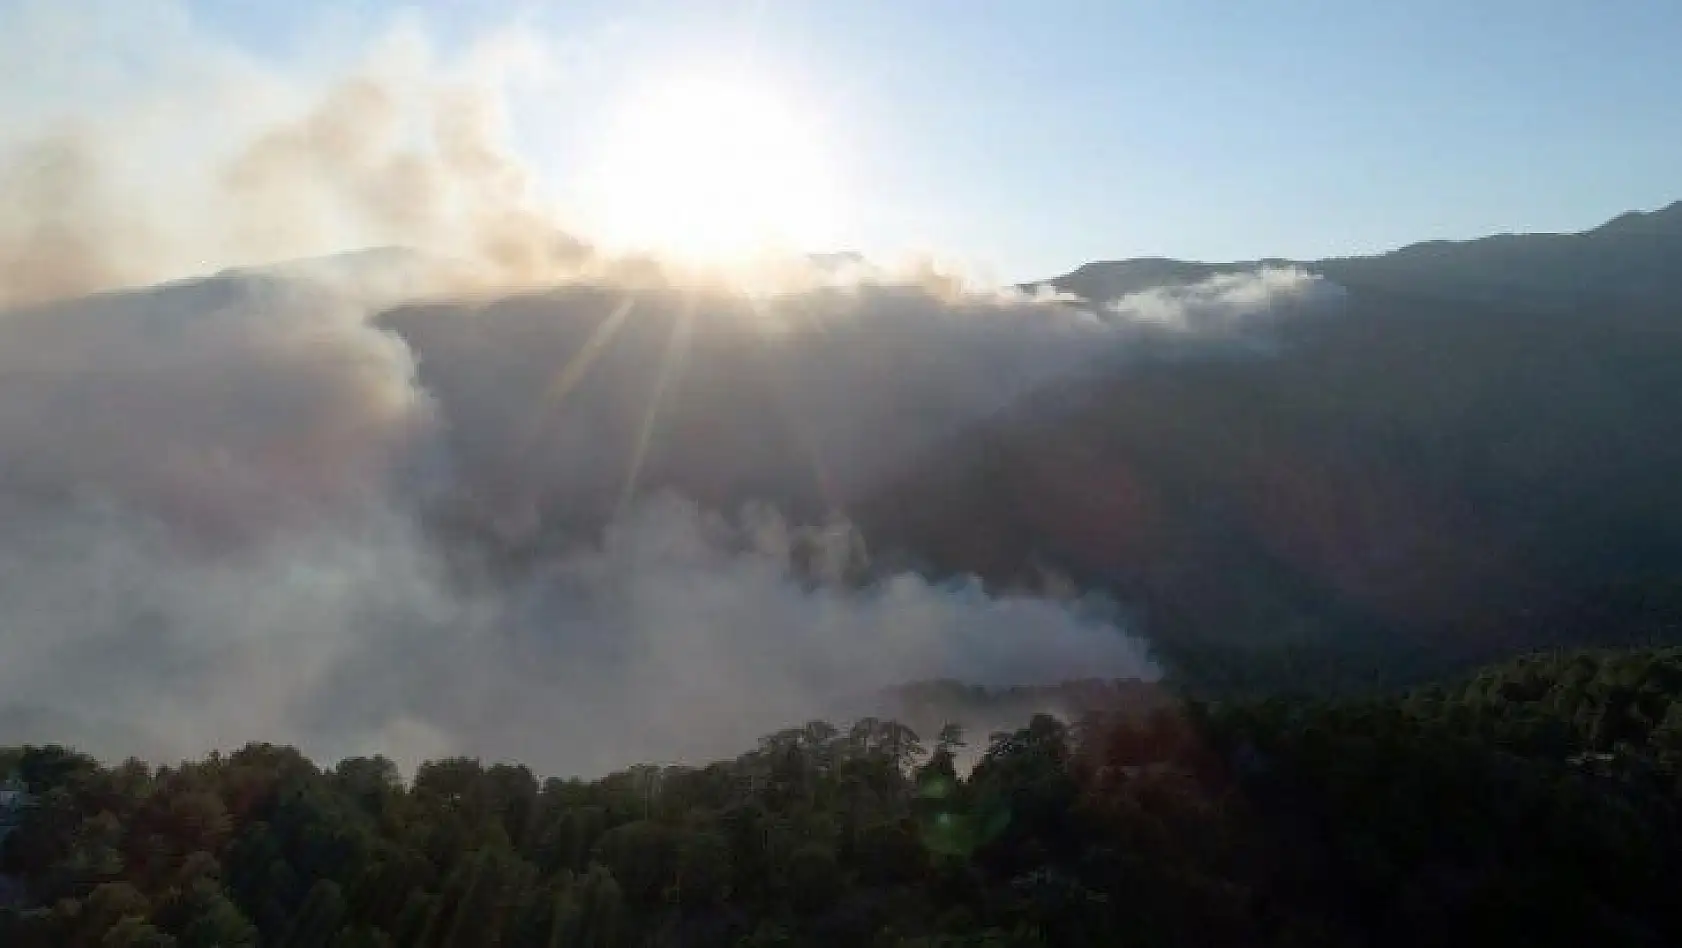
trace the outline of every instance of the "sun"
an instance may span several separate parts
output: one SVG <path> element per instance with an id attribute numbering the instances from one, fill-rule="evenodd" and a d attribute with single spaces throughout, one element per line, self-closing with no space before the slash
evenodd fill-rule
<path id="1" fill-rule="evenodd" d="M 581 209 L 590 232 L 604 245 L 618 250 L 651 252 L 690 265 L 729 267 L 768 255 L 825 249 L 835 233 L 840 205 L 828 151 L 811 121 L 761 85 L 730 79 L 692 77 L 656 85 L 628 98 L 614 115 L 582 180 Z"/>

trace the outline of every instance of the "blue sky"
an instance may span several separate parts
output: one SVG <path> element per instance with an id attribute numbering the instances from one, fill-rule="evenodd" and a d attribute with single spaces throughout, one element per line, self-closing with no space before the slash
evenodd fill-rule
<path id="1" fill-rule="evenodd" d="M 1626 209 L 1658 207 L 1682 196 L 1682 67 L 1676 64 L 1682 5 L 1670 0 L 1526 0 L 1248 3 L 1206 0 L 676 0 L 468 2 L 190 0 L 202 25 L 267 58 L 306 59 L 313 43 L 348 43 L 401 11 L 416 11 L 446 44 L 516 21 L 550 38 L 576 82 L 547 101 L 517 105 L 518 133 L 545 176 L 561 182 L 617 89 L 650 72 L 744 64 L 822 122 L 857 206 L 844 241 L 868 251 L 918 244 L 991 266 L 1002 278 L 1021 279 L 1057 273 L 1089 259 L 1149 255 L 1218 259 L 1372 252 L 1419 239 L 1470 237 L 1492 232 L 1583 229 Z"/>

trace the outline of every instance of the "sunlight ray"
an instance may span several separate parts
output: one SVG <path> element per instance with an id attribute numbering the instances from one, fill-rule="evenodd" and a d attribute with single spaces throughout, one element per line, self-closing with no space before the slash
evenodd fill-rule
<path id="1" fill-rule="evenodd" d="M 690 294 L 672 329 L 661 357 L 648 406 L 638 433 L 619 506 L 622 514 L 634 499 L 638 482 L 652 439 L 666 391 L 687 355 L 692 335 L 697 303 L 694 294 Z"/>
<path id="2" fill-rule="evenodd" d="M 571 392 L 587 375 L 594 362 L 606 348 L 635 308 L 635 297 L 627 292 L 614 309 L 592 332 L 588 339 L 556 374 L 541 396 L 533 412 L 519 454 L 526 458 L 536 451 L 542 440 L 545 424 Z"/>
<path id="3" fill-rule="evenodd" d="M 761 335 L 755 351 L 764 358 L 769 386 L 768 397 L 785 431 L 789 432 L 797 443 L 799 451 L 810 468 L 819 497 L 829 513 L 842 513 L 840 498 L 829 475 L 820 450 L 809 423 L 798 415 L 789 393 L 790 383 L 783 373 L 778 371 L 779 361 L 766 348 L 777 343 L 774 337 Z M 750 295 L 748 303 L 757 319 L 764 320 L 769 318 L 764 311 L 764 301 Z M 828 331 L 818 320 L 808 319 L 805 324 L 822 334 Z"/>

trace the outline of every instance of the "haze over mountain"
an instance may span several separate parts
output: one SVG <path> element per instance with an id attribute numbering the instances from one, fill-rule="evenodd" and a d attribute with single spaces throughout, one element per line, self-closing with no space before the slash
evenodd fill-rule
<path id="1" fill-rule="evenodd" d="M 1154 258 L 1091 262 L 1046 284 L 1094 303 L 1108 303 L 1133 293 L 1198 282 L 1212 276 L 1267 267 L 1300 267 L 1352 288 L 1385 289 L 1415 295 L 1441 295 L 1444 299 L 1556 308 L 1598 305 L 1673 306 L 1682 288 L 1682 275 L 1675 265 L 1682 248 L 1682 200 L 1653 211 L 1628 211 L 1587 232 L 1563 234 L 1501 234 L 1468 241 L 1433 241 L 1413 244 L 1380 255 L 1309 260 L 1268 259 L 1240 262 L 1210 263 Z"/>
<path id="2" fill-rule="evenodd" d="M 1102 675 L 1155 677 L 1138 635 L 1171 676 L 1199 687 L 1317 688 L 1418 679 L 1483 657 L 1548 643 L 1674 636 L 1649 591 L 1682 573 L 1681 335 L 1669 293 L 1682 252 L 1675 206 L 1578 235 L 1501 237 L 1355 260 L 1212 265 L 1143 260 L 1086 266 L 1052 284 L 1093 301 L 978 292 L 912 278 L 756 296 L 602 277 L 507 297 L 429 297 L 413 256 L 389 250 L 18 309 L 0 320 L 8 398 L 0 421 L 6 510 L 7 696 L 19 735 L 71 729 L 79 740 L 188 750 L 261 732 L 342 752 L 375 744 L 406 758 L 446 748 L 518 755 L 566 768 L 709 752 L 902 681 L 946 677 L 1004 687 Z M 616 739 L 552 724 L 607 709 Z M 102 693 L 93 709 L 66 704 L 65 695 Z M 1637 611 L 1647 625 L 1598 622 Z M 746 704 L 730 682 L 754 678 Z"/>
<path id="3" fill-rule="evenodd" d="M 1102 604 L 987 593 L 972 583 L 871 566 L 839 503 L 1018 392 L 1124 354 L 1117 346 L 1142 330 L 1011 295 L 968 293 L 915 283 L 808 289 L 772 299 L 616 277 L 578 279 L 550 291 L 400 303 L 416 290 L 386 271 L 415 258 L 380 252 L 28 306 L 1 316 L 0 505 L 12 527 L 0 545 L 4 691 L 12 739 L 68 739 L 106 753 L 183 754 L 264 734 L 338 755 L 373 748 L 407 761 L 447 751 L 519 756 L 558 770 L 596 771 L 641 760 L 722 754 L 758 733 L 909 679 L 949 676 L 992 684 L 1048 683 L 1080 673 L 1156 677 L 1147 649 Z"/>
<path id="4" fill-rule="evenodd" d="M 1335 282 L 1349 293 L 1341 317 L 1286 325 L 1271 358 L 1166 365 L 1074 384 L 1020 404 L 856 515 L 879 541 L 887 534 L 948 566 L 1008 580 L 1037 561 L 1054 563 L 1140 607 L 1155 644 L 1189 676 L 1282 687 L 1413 679 L 1484 656 L 1558 642 L 1676 636 L 1676 613 L 1646 617 L 1638 630 L 1612 617 L 1637 613 L 1682 572 L 1682 419 L 1673 408 L 1682 396 L 1682 215 L 1681 202 L 1653 212 L 1630 212 L 1582 234 L 1504 235 L 1466 242 L 1417 244 L 1371 258 L 1210 264 L 1154 259 L 1091 263 L 1048 283 L 1097 304 L 1138 303 L 1164 291 L 1267 266 L 1296 266 Z"/>

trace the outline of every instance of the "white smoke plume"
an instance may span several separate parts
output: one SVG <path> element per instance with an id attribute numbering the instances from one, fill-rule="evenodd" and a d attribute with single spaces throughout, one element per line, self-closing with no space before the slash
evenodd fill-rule
<path id="1" fill-rule="evenodd" d="M 1061 604 L 1030 598 L 997 598 L 900 574 L 861 589 L 796 578 L 780 522 L 763 515 L 746 527 L 667 496 L 638 507 L 594 541 L 584 540 L 517 582 L 467 588 L 447 578 L 428 545 L 403 518 L 368 516 L 352 525 L 288 535 L 233 556 L 205 557 L 177 549 L 161 527 L 107 511 L 59 515 L 0 548 L 0 593 L 7 603 L 1 683 L 7 739 L 62 739 L 105 754 L 185 755 L 260 739 L 296 742 L 316 754 L 384 753 L 406 763 L 448 752 L 517 758 L 553 772 L 597 772 L 642 761 L 692 761 L 737 753 L 765 731 L 827 713 L 865 690 L 938 675 L 987 682 L 1056 680 L 1084 667 L 1137 675 L 1150 667 L 1140 641 Z"/>
<path id="2" fill-rule="evenodd" d="M 510 150 L 502 90 L 519 45 L 490 40 L 444 60 L 415 25 L 397 25 L 355 57 L 303 77 L 275 69 L 210 38 L 178 5 L 156 1 L 24 2 L 0 8 L 0 51 L 11 77 L 0 95 L 0 283 L 0 305 L 24 304 L 249 264 L 395 243 L 424 249 L 457 265 L 451 279 L 512 283 L 553 278 L 588 268 L 590 249 L 549 215 L 527 168 Z"/>
<path id="3" fill-rule="evenodd" d="M 1108 304 L 1106 310 L 1117 318 L 1131 322 L 1206 336 L 1251 328 L 1258 314 L 1272 313 L 1284 308 L 1323 308 L 1326 304 L 1343 299 L 1343 289 L 1298 267 L 1263 266 L 1252 272 L 1216 274 L 1199 283 L 1167 286 L 1125 296 Z"/>
<path id="4" fill-rule="evenodd" d="M 12 126 L 1 157 L 0 324 L 0 742 L 65 740 L 102 754 L 187 755 L 255 740 L 290 742 L 320 756 L 383 752 L 406 763 L 446 752 L 517 758 L 560 774 L 724 754 L 872 689 L 935 676 L 1003 685 L 1158 674 L 1141 638 L 1077 606 L 874 569 L 844 513 L 881 478 L 939 461 L 941 440 L 1034 388 L 1122 363 L 1163 323 L 1230 323 L 1318 295 L 1315 278 L 1260 276 L 1130 317 L 929 280 L 810 287 L 771 294 L 669 285 L 655 274 L 599 260 L 527 198 L 528 173 L 498 139 L 496 99 L 441 92 L 413 70 L 413 45 L 391 65 L 378 56 L 310 101 L 230 54 L 202 58 L 272 122 L 227 119 L 175 77 L 133 95 L 194 104 L 189 116 L 124 111 L 56 139 L 57 113 Z M 318 250 L 393 241 L 427 251 L 363 254 L 90 296 L 89 291 Z M 200 178 L 137 190 L 139 156 L 174 128 Z M 191 40 L 190 22 L 152 22 L 150 56 Z M 65 22 L 38 4 L 29 36 Z M 468 303 L 437 296 L 467 279 L 477 292 Z M 437 274 L 437 255 L 468 268 Z"/>

